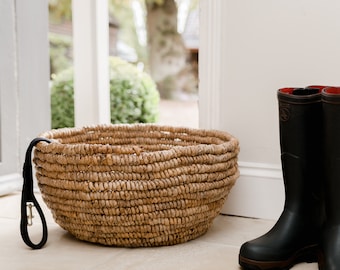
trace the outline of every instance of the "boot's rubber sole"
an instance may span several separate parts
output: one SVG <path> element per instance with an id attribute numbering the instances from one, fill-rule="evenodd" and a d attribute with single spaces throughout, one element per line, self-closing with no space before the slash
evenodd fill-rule
<path id="1" fill-rule="evenodd" d="M 246 270 L 287 270 L 294 266 L 294 265 L 299 263 L 304 262 L 310 263 L 317 262 L 320 255 L 319 249 L 317 245 L 312 245 L 303 248 L 299 250 L 289 258 L 285 260 L 279 261 L 259 261 L 246 258 L 239 255 L 239 263 L 242 268 Z"/>

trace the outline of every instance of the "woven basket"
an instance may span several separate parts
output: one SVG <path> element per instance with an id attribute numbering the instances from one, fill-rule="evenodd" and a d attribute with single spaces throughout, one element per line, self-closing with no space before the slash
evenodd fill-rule
<path id="1" fill-rule="evenodd" d="M 172 245 L 188 241 L 205 233 L 211 225 L 213 220 L 218 214 L 238 176 L 237 158 L 239 147 L 237 139 L 225 132 L 142 124 L 131 125 L 104 125 L 81 128 L 69 128 L 54 130 L 41 134 L 42 137 L 52 140 L 51 144 L 40 142 L 36 147 L 33 160 L 36 166 L 37 179 L 44 201 L 50 209 L 56 222 L 63 228 L 79 239 L 99 244 L 130 247 Z"/>

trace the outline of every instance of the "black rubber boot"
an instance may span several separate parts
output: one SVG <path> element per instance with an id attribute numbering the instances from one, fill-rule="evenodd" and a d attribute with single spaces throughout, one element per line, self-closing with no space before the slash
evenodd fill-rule
<path id="1" fill-rule="evenodd" d="M 286 88 L 278 90 L 281 157 L 285 190 L 285 200 L 284 209 L 278 221 L 270 231 L 261 237 L 245 243 L 241 247 L 239 257 L 239 264 L 245 269 L 289 269 L 298 262 L 314 262 L 318 260 L 319 243 L 322 225 L 324 221 L 324 204 L 322 186 L 323 171 L 322 166 L 322 118 L 321 87 L 315 88 Z"/>
<path id="2" fill-rule="evenodd" d="M 325 168 L 325 193 L 326 215 L 326 223 L 322 238 L 323 259 L 319 264 L 319 269 L 326 270 L 340 270 L 340 87 L 330 87 L 323 90 L 322 95 L 324 118 L 324 142 L 325 150 L 324 154 Z"/>

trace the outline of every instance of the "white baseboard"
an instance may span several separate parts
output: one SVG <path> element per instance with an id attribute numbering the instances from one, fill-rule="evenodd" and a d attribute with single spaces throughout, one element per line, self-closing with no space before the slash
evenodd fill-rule
<path id="1" fill-rule="evenodd" d="M 0 196 L 2 196 L 18 190 L 20 190 L 20 189 L 22 185 L 22 178 L 20 174 L 7 174 L 9 175 L 0 176 Z"/>
<path id="2" fill-rule="evenodd" d="M 235 185 L 232 189 L 222 210 L 222 214 L 227 214 L 247 217 L 269 219 L 277 219 L 280 215 L 283 209 L 284 201 L 284 188 L 281 169 L 282 168 L 268 164 L 253 163 L 243 162 L 239 162 L 240 176 Z"/>

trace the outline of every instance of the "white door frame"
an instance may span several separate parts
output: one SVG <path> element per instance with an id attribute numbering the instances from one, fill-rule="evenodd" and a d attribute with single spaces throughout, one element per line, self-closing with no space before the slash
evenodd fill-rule
<path id="1" fill-rule="evenodd" d="M 17 97 L 16 64 L 15 60 L 16 56 L 15 47 L 15 29 L 16 25 L 13 16 L 13 11 L 14 5 L 8 1 L 1 1 L 0 6 L 1 13 L 0 20 L 0 34 L 2 41 L 0 45 L 0 126 L 0 195 L 6 194 L 6 193 L 18 188 L 18 183 L 20 178 L 18 161 L 19 161 L 18 153 L 19 145 L 19 141 L 17 133 L 17 119 L 16 115 L 18 106 L 17 101 Z"/>
<path id="2" fill-rule="evenodd" d="M 108 0 L 97 1 L 89 0 L 72 0 L 72 7 L 73 36 L 74 76 L 75 122 L 75 126 L 79 127 L 87 125 L 102 124 L 110 124 L 110 102 L 109 69 L 109 37 Z"/>
<path id="3" fill-rule="evenodd" d="M 199 125 L 201 128 L 214 129 L 219 129 L 220 121 L 220 96 L 222 87 L 221 84 L 221 58 L 219 54 L 222 50 L 221 45 L 222 30 L 221 19 L 222 13 L 220 9 L 222 4 L 221 1 L 217 1 L 201 0 L 199 5 L 200 11 L 200 25 L 199 60 Z"/>
<path id="4" fill-rule="evenodd" d="M 0 5 L 0 34 L 1 38 L 0 49 L 0 126 L 1 159 L 0 164 L 0 196 L 18 189 L 22 184 L 21 172 L 26 148 L 31 140 L 40 133 L 50 128 L 50 99 L 49 86 L 48 21 L 48 2 L 44 0 L 29 1 L 23 0 L 1 0 Z"/>

